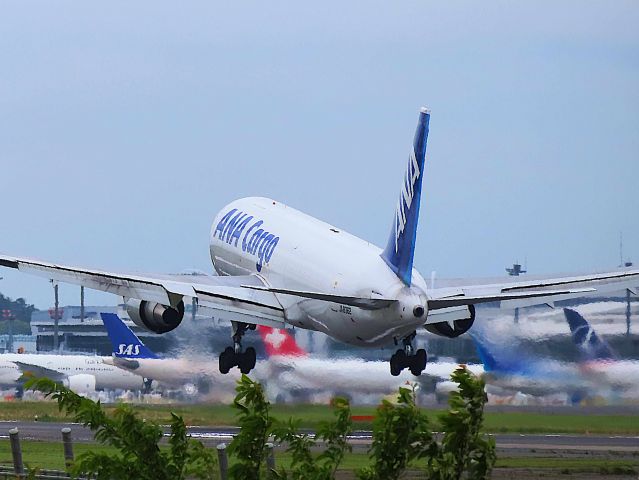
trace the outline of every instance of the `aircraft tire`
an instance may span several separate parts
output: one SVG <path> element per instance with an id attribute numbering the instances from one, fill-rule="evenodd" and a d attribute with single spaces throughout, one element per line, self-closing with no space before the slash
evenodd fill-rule
<path id="1" fill-rule="evenodd" d="M 235 353 L 232 347 L 228 347 L 219 355 L 219 371 L 223 374 L 227 374 L 234 365 L 235 363 Z"/>
<path id="2" fill-rule="evenodd" d="M 250 364 L 250 359 L 246 354 L 246 352 L 245 352 L 238 355 L 239 359 L 238 362 L 238 366 L 242 374 L 247 374 L 251 371 Z"/>
<path id="3" fill-rule="evenodd" d="M 245 354 L 248 360 L 247 359 L 248 364 L 250 367 L 249 371 L 253 369 L 255 367 L 256 363 L 256 352 L 255 348 L 249 346 L 246 350 Z"/>
<path id="4" fill-rule="evenodd" d="M 413 375 L 418 376 L 422 373 L 426 366 L 427 360 L 427 352 L 423 349 L 419 349 L 410 359 L 410 370 Z"/>
<path id="5" fill-rule="evenodd" d="M 399 376 L 405 365 L 406 356 L 404 351 L 400 349 L 396 353 L 391 356 L 390 363 L 391 376 Z"/>

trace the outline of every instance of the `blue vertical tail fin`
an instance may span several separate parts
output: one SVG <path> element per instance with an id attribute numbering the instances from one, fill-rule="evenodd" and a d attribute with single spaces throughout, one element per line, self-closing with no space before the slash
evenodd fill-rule
<path id="1" fill-rule="evenodd" d="M 470 334 L 484 368 L 485 372 L 508 373 L 524 373 L 527 369 L 526 361 L 522 357 L 522 352 L 520 347 L 504 342 L 498 342 L 491 340 L 487 334 L 479 330 L 470 332 Z"/>
<path id="2" fill-rule="evenodd" d="M 574 344 L 578 347 L 583 356 L 587 359 L 592 360 L 614 359 L 615 355 L 610 346 L 598 336 L 592 327 L 583 316 L 576 311 L 568 308 L 564 308 L 564 314 L 569 325 Z"/>
<path id="3" fill-rule="evenodd" d="M 416 232 L 418 221 L 422 183 L 429 127 L 430 111 L 425 108 L 421 108 L 412 150 L 409 156 L 408 166 L 397 205 L 393 225 L 387 245 L 381 256 L 390 269 L 400 278 L 405 285 L 410 286 L 411 282 Z"/>
<path id="4" fill-rule="evenodd" d="M 101 317 L 112 345 L 113 355 L 118 358 L 139 359 L 158 358 L 151 350 L 147 348 L 129 327 L 121 320 L 117 314 L 109 313 L 101 313 Z"/>

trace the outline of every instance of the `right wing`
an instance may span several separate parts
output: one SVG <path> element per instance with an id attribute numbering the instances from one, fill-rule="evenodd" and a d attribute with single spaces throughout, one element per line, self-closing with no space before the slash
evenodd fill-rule
<path id="1" fill-rule="evenodd" d="M 125 274 L 56 264 L 30 259 L 0 255 L 0 266 L 10 268 L 56 281 L 79 285 L 124 297 L 156 302 L 161 304 L 175 306 L 183 299 L 196 299 L 199 308 L 207 309 L 221 318 L 234 320 L 280 328 L 284 327 L 284 311 L 273 292 L 251 289 L 246 286 L 265 286 L 259 277 L 252 275 L 232 277 L 226 276 L 138 274 Z"/>
<path id="2" fill-rule="evenodd" d="M 524 281 L 513 281 L 509 278 L 505 281 L 479 281 L 471 283 L 467 280 L 460 280 L 458 285 L 451 284 L 447 286 L 429 289 L 429 298 L 428 302 L 429 310 L 445 309 L 482 303 L 500 302 L 501 307 L 523 307 L 547 303 L 551 304 L 555 301 L 577 298 L 589 293 L 596 294 L 618 291 L 626 289 L 636 294 L 639 283 L 639 270 L 634 269 L 564 277 L 528 279 Z"/>

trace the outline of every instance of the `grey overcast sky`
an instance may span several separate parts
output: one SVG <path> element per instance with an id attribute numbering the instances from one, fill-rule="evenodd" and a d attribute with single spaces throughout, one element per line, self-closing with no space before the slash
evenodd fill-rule
<path id="1" fill-rule="evenodd" d="M 277 2 L 76 2 L 2 2 L 0 26 L 0 252 L 120 271 L 177 272 L 189 267 L 209 271 L 208 236 L 212 218 L 229 200 L 250 195 L 270 196 L 380 245 L 385 244 L 421 104 L 433 109 L 415 262 L 425 276 L 494 276 L 518 258 L 537 274 L 612 269 L 619 263 L 618 236 L 623 231 L 627 256 L 639 261 L 639 2 L 579 1 L 554 2 Z M 52 290 L 45 280 L 1 269 L 0 293 L 23 297 L 43 309 L 52 304 Z M 78 304 L 77 287 L 62 288 L 62 304 Z M 88 302 L 115 303 L 118 298 L 92 293 Z"/>

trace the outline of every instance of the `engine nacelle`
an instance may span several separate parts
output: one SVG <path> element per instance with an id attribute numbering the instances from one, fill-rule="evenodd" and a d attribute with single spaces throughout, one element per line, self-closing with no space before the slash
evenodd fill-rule
<path id="1" fill-rule="evenodd" d="M 136 299 L 128 299 L 126 303 L 126 310 L 131 320 L 138 326 L 159 334 L 165 333 L 173 330 L 179 326 L 184 316 L 184 304 L 181 300 L 176 308 L 157 303 L 150 302 Z"/>
<path id="2" fill-rule="evenodd" d="M 78 394 L 88 394 L 96 392 L 96 376 L 89 374 L 78 374 L 76 375 L 72 375 L 68 377 L 63 381 L 63 385 Z"/>
<path id="3" fill-rule="evenodd" d="M 472 305 L 461 307 L 456 307 L 438 310 L 432 312 L 428 312 L 428 317 L 430 321 L 433 317 L 439 318 L 441 316 L 442 321 L 425 325 L 426 330 L 434 334 L 450 338 L 455 338 L 467 332 L 473 325 L 475 317 L 475 307 Z"/>

